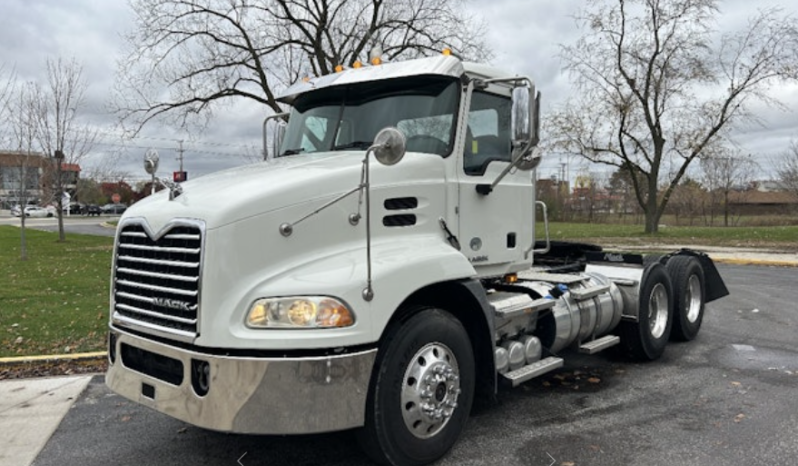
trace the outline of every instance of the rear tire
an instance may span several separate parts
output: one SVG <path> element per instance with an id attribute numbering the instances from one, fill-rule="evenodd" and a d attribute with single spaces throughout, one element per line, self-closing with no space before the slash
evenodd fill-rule
<path id="1" fill-rule="evenodd" d="M 673 294 L 671 281 L 664 266 L 658 263 L 653 263 L 648 266 L 643 274 L 638 301 L 638 322 L 622 322 L 619 326 L 622 348 L 628 356 L 636 360 L 645 361 L 652 361 L 661 357 L 668 342 L 673 320 Z"/>
<path id="2" fill-rule="evenodd" d="M 691 341 L 697 336 L 702 323 L 705 307 L 705 278 L 703 270 L 697 259 L 690 256 L 673 256 L 666 266 L 673 283 L 674 309 L 674 318 L 671 339 L 679 341 Z"/>
<path id="3" fill-rule="evenodd" d="M 365 452 L 377 463 L 399 466 L 411 466 L 427 464 L 445 455 L 458 439 L 467 421 L 473 400 L 475 373 L 473 350 L 467 333 L 461 322 L 445 311 L 434 308 L 422 308 L 418 312 L 389 330 L 376 361 L 367 399 L 365 426 L 357 432 L 358 441 Z"/>

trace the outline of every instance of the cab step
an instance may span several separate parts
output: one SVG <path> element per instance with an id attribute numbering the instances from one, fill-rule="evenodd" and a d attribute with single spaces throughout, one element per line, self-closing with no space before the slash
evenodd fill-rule
<path id="1" fill-rule="evenodd" d="M 607 335 L 597 339 L 583 344 L 579 346 L 579 352 L 587 354 L 594 354 L 608 348 L 616 345 L 620 343 L 620 337 L 613 335 Z"/>
<path id="2" fill-rule="evenodd" d="M 563 358 L 553 357 L 549 357 L 512 371 L 502 374 L 507 379 L 511 382 L 513 387 L 515 387 L 524 382 L 559 368 L 563 366 L 564 362 Z"/>
<path id="3" fill-rule="evenodd" d="M 573 298 L 578 301 L 583 301 L 608 292 L 610 289 L 610 284 L 605 284 L 579 289 L 574 289 L 570 290 L 570 293 Z"/>

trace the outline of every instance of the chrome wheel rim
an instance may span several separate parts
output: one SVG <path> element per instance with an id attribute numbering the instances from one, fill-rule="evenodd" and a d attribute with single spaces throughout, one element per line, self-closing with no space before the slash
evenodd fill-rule
<path id="1" fill-rule="evenodd" d="M 457 400 L 461 391 L 458 365 L 455 356 L 445 344 L 435 342 L 425 345 L 413 356 L 403 378 L 401 396 L 401 409 L 404 422 L 409 431 L 417 438 L 426 439 L 434 436 L 444 428 L 451 418 L 457 406 Z"/>
<path id="2" fill-rule="evenodd" d="M 694 274 L 689 277 L 688 282 L 686 298 L 687 309 L 686 316 L 687 320 L 691 323 L 695 323 L 699 318 L 703 298 L 702 295 L 700 279 L 697 275 Z"/>
<path id="3" fill-rule="evenodd" d="M 666 288 L 663 284 L 659 283 L 653 287 L 649 300 L 648 310 L 649 324 L 649 329 L 652 337 L 658 339 L 663 336 L 667 326 L 668 316 L 668 297 Z"/>

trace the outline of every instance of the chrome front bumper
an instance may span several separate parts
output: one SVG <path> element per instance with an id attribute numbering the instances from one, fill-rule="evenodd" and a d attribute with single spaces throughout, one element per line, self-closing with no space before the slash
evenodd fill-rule
<path id="1" fill-rule="evenodd" d="M 367 392 L 377 349 L 338 356 L 295 358 L 257 358 L 218 356 L 177 348 L 114 330 L 114 357 L 106 375 L 106 383 L 110 389 L 126 398 L 193 425 L 217 431 L 259 434 L 301 434 L 335 431 L 364 425 Z M 208 393 L 200 397 L 192 385 L 192 360 L 207 362 L 210 372 Z"/>

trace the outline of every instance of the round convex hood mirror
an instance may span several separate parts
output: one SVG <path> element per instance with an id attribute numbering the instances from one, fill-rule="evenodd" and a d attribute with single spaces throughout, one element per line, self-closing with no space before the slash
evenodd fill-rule
<path id="1" fill-rule="evenodd" d="M 386 127 L 379 132 L 376 137 L 373 145 L 375 157 L 382 164 L 388 166 L 398 163 L 404 156 L 406 149 L 406 140 L 404 135 L 401 131 L 394 127 Z"/>
<path id="2" fill-rule="evenodd" d="M 159 162 L 159 157 L 158 152 L 154 149 L 149 149 L 145 152 L 144 159 L 144 166 L 145 170 L 148 174 L 153 175 L 157 170 Z"/>

